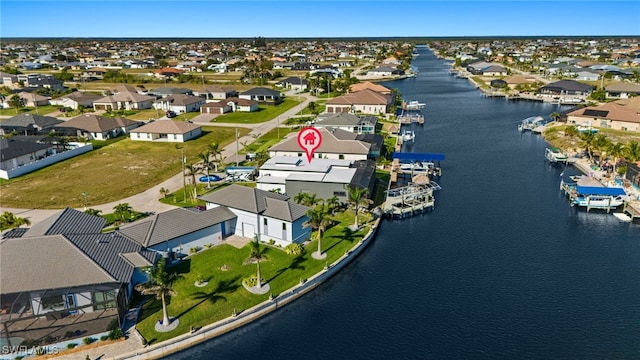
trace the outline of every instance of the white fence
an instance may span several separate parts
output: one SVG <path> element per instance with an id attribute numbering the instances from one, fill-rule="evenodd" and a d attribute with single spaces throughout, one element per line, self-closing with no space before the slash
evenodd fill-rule
<path id="1" fill-rule="evenodd" d="M 5 179 L 11 179 L 26 174 L 53 164 L 90 151 L 94 149 L 92 143 L 81 143 L 71 142 L 68 146 L 72 148 L 63 152 L 48 156 L 43 159 L 39 160 L 8 170 L 0 170 L 0 178 Z"/>

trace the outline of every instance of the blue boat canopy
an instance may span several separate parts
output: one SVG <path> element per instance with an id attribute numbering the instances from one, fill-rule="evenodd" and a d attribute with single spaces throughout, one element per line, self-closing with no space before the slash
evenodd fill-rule
<path id="1" fill-rule="evenodd" d="M 432 153 L 413 153 L 393 152 L 393 159 L 396 159 L 410 161 L 439 161 L 444 160 L 445 157 L 444 154 Z"/>
<path id="2" fill-rule="evenodd" d="M 612 195 L 610 196 L 626 195 L 626 194 L 623 188 L 613 187 L 609 187 L 587 186 L 576 186 L 576 190 L 579 195 Z"/>

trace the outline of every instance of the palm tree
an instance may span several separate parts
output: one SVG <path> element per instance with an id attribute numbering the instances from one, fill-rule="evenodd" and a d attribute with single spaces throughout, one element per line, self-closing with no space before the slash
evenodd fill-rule
<path id="1" fill-rule="evenodd" d="M 625 148 L 624 145 L 618 142 L 614 143 L 612 142 L 611 141 L 607 150 L 609 155 L 612 157 L 613 161 L 613 167 L 612 172 L 614 180 L 615 179 L 616 169 L 617 162 L 619 157 L 623 154 Z"/>
<path id="2" fill-rule="evenodd" d="M 368 188 L 352 187 L 347 184 L 348 196 L 349 202 L 354 206 L 355 214 L 355 221 L 354 226 L 357 230 L 358 226 L 358 213 L 360 205 L 368 204 L 368 200 L 366 196 L 368 192 Z"/>
<path id="3" fill-rule="evenodd" d="M 625 147 L 624 152 L 624 156 L 627 161 L 631 162 L 635 162 L 640 160 L 640 145 L 637 141 L 633 140 L 628 143 Z"/>
<path id="4" fill-rule="evenodd" d="M 306 214 L 309 218 L 303 225 L 303 227 L 311 227 L 313 231 L 317 231 L 318 248 L 316 255 L 317 258 L 322 258 L 321 242 L 322 238 L 322 234 L 326 229 L 332 222 L 328 215 L 327 211 L 324 204 L 319 205 L 307 211 Z"/>
<path id="5" fill-rule="evenodd" d="M 16 112 L 17 115 L 19 110 L 25 106 L 24 103 L 24 99 L 19 96 L 18 94 L 15 94 L 9 98 L 9 103 L 8 101 L 9 106 L 15 108 Z"/>
<path id="6" fill-rule="evenodd" d="M 594 146 L 595 141 L 595 137 L 594 133 L 590 131 L 585 131 L 587 132 L 583 132 L 579 135 L 582 146 L 584 146 L 585 150 L 586 151 L 590 161 L 591 162 L 593 161 L 592 154 L 592 150 Z"/>
<path id="7" fill-rule="evenodd" d="M 250 261 L 255 261 L 257 265 L 257 286 L 259 290 L 262 286 L 262 282 L 260 268 L 260 262 L 266 259 L 266 248 L 260 246 L 259 240 L 258 240 L 258 235 L 254 236 L 254 240 L 250 243 L 251 247 L 251 251 L 249 257 Z"/>
<path id="8" fill-rule="evenodd" d="M 5 211 L 0 217 L 0 230 L 10 229 L 19 227 L 23 225 L 27 225 L 27 226 L 31 224 L 29 220 L 25 218 L 19 217 L 14 214 L 10 212 Z"/>
<path id="9" fill-rule="evenodd" d="M 218 142 L 212 142 L 208 147 L 208 152 L 210 155 L 212 159 L 211 160 L 214 166 L 214 171 L 218 173 L 218 164 L 220 163 L 221 159 L 221 153 L 222 155 Z"/>
<path id="10" fill-rule="evenodd" d="M 299 204 L 306 206 L 314 206 L 320 202 L 322 200 L 316 197 L 318 196 L 314 193 L 310 194 L 310 193 L 301 192 L 297 194 L 296 194 L 294 198 L 294 201 Z"/>
<path id="11" fill-rule="evenodd" d="M 130 218 L 133 211 L 132 207 L 127 203 L 119 203 L 113 208 L 115 216 L 121 221 L 119 222 L 125 222 Z"/>
<path id="12" fill-rule="evenodd" d="M 162 326 L 168 326 L 170 322 L 167 310 L 166 299 L 167 295 L 171 296 L 176 295 L 172 288 L 173 283 L 181 276 L 179 274 L 172 272 L 167 272 L 165 269 L 165 260 L 163 256 L 154 267 L 152 267 L 149 273 L 149 281 L 146 283 L 137 285 L 136 288 L 142 295 L 152 294 L 157 296 L 162 300 L 163 315 Z"/>
<path id="13" fill-rule="evenodd" d="M 84 211 L 87 214 L 96 216 L 100 216 L 101 210 L 90 208 L 89 208 Z"/>
<path id="14" fill-rule="evenodd" d="M 187 163 L 189 164 L 185 164 L 185 169 L 186 173 L 185 176 L 189 176 L 194 188 L 193 197 L 193 199 L 197 198 L 197 193 L 196 180 L 195 176 L 199 171 L 199 167 L 197 164 L 191 163 Z"/>
<path id="15" fill-rule="evenodd" d="M 335 210 L 339 208 L 340 206 L 340 202 L 337 196 L 334 195 L 334 196 L 326 200 L 327 210 L 327 212 L 333 215 L 335 214 Z"/>
<path id="16" fill-rule="evenodd" d="M 558 121 L 559 117 L 560 119 L 560 115 L 559 113 L 554 111 L 554 112 L 551 113 L 550 116 L 553 121 Z"/>
<path id="17" fill-rule="evenodd" d="M 211 159 L 211 154 L 208 150 L 206 153 L 199 153 L 198 156 L 201 160 L 202 162 L 202 166 L 201 171 L 204 170 L 204 173 L 207 177 L 207 184 L 208 182 L 207 188 L 211 188 L 210 174 L 210 170 L 213 163 Z"/>
<path id="18" fill-rule="evenodd" d="M 598 161 L 598 165 L 601 166 L 601 165 L 604 160 L 605 156 L 603 156 L 605 153 L 611 142 L 610 141 L 604 134 L 599 134 L 595 136 L 595 137 L 593 145 L 594 149 L 599 152 L 598 153 L 599 157 Z"/>

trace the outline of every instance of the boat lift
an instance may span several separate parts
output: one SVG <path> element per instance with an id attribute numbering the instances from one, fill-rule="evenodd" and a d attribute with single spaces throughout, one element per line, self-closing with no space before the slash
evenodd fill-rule
<path id="1" fill-rule="evenodd" d="M 434 153 L 412 153 L 394 152 L 392 156 L 393 162 L 392 169 L 392 173 L 398 173 L 402 174 L 411 172 L 403 172 L 400 166 L 400 162 L 410 163 L 421 162 L 429 162 L 433 163 L 433 168 L 432 175 L 442 176 L 442 171 L 439 162 L 445 159 L 444 154 Z"/>

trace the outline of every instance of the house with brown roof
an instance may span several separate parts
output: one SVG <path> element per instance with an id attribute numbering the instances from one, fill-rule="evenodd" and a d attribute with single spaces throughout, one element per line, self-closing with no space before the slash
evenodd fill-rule
<path id="1" fill-rule="evenodd" d="M 94 101 L 103 98 L 103 96 L 88 93 L 84 92 L 77 91 L 51 100 L 49 102 L 51 105 L 62 106 L 66 108 L 70 108 L 76 110 L 81 106 L 85 108 L 93 108 Z"/>
<path id="2" fill-rule="evenodd" d="M 166 78 L 171 78 L 175 77 L 184 73 L 184 70 L 177 69 L 175 68 L 163 68 L 159 69 L 156 69 L 152 71 L 153 76 L 163 79 Z"/>
<path id="3" fill-rule="evenodd" d="M 350 93 L 352 93 L 368 89 L 372 90 L 381 94 L 390 94 L 392 93 L 391 89 L 388 88 L 382 85 L 374 83 L 367 81 L 363 82 L 350 85 L 349 90 Z"/>
<path id="4" fill-rule="evenodd" d="M 205 202 L 208 210 L 220 207 L 228 208 L 236 217 L 235 222 L 232 222 L 230 232 L 239 236 L 252 239 L 256 237 L 261 241 L 269 242 L 272 240 L 277 244 L 284 247 L 292 243 L 301 243 L 307 240 L 311 234 L 311 229 L 303 225 L 308 219 L 306 213 L 310 208 L 293 202 L 289 196 L 233 184 L 225 188 L 204 195 L 199 198 Z"/>
<path id="5" fill-rule="evenodd" d="M 131 130 L 130 135 L 131 140 L 142 141 L 176 142 L 184 142 L 197 137 L 202 134 L 201 126 L 192 123 L 167 120 L 159 120 L 150 122 L 138 128 Z"/>
<path id="6" fill-rule="evenodd" d="M 321 145 L 314 151 L 314 157 L 325 159 L 366 160 L 371 156 L 371 144 L 362 141 L 356 140 L 358 134 L 340 129 L 332 128 L 318 128 L 322 137 Z M 299 146 L 296 134 L 294 133 L 273 146 L 269 150 L 270 157 L 279 156 L 285 156 L 302 157 L 307 155 Z"/>
<path id="7" fill-rule="evenodd" d="M 567 114 L 567 123 L 571 124 L 618 130 L 640 132 L 640 97 L 634 97 L 629 99 L 621 100 L 612 103 L 608 103 L 598 106 L 581 108 Z"/>
<path id="8" fill-rule="evenodd" d="M 112 95 L 100 98 L 101 99 L 94 100 L 93 107 L 95 111 L 102 110 L 110 111 L 119 110 L 137 110 L 150 109 L 156 97 L 130 92 L 120 92 Z"/>
<path id="9" fill-rule="evenodd" d="M 57 132 L 69 136 L 77 136 L 87 138 L 90 140 L 105 140 L 127 134 L 132 130 L 140 126 L 142 122 L 130 120 L 122 117 L 105 117 L 93 114 L 82 114 L 57 125 L 53 128 Z"/>
<path id="10" fill-rule="evenodd" d="M 357 92 L 350 93 L 331 99 L 326 102 L 326 112 L 330 113 L 347 112 L 367 114 L 377 115 L 380 114 L 385 114 L 389 112 L 394 102 L 394 97 L 390 94 L 382 94 L 370 89 L 365 89 Z"/>
<path id="11" fill-rule="evenodd" d="M 231 108 L 233 112 L 253 112 L 259 110 L 259 103 L 254 100 L 250 100 L 242 98 L 229 98 L 224 100 Z"/>
<path id="12" fill-rule="evenodd" d="M 19 96 L 24 107 L 32 107 L 48 105 L 49 103 L 49 98 L 38 94 L 24 91 L 17 93 L 18 97 Z M 8 96 L 2 96 L 2 108 L 11 108 L 10 100 L 14 95 Z"/>

